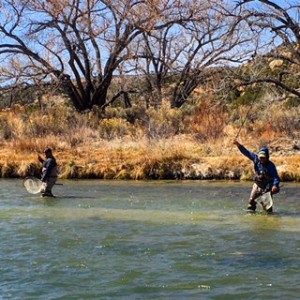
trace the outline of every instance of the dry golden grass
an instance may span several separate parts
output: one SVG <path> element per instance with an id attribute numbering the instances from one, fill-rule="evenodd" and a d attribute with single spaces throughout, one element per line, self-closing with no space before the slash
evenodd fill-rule
<path id="1" fill-rule="evenodd" d="M 165 112 L 159 114 L 157 119 L 151 122 L 158 126 L 152 134 L 141 126 L 134 126 L 126 121 L 116 118 L 108 120 L 97 119 L 96 115 L 81 115 L 67 108 L 61 108 L 42 113 L 38 111 L 29 114 L 25 108 L 19 107 L 13 109 L 0 112 L 0 177 L 24 177 L 30 175 L 39 176 L 41 166 L 37 159 L 37 153 L 41 153 L 47 147 L 52 147 L 60 167 L 61 178 L 90 178 L 113 179 L 237 179 L 251 180 L 253 172 L 252 163 L 240 153 L 232 143 L 238 131 L 240 140 L 250 151 L 256 151 L 263 145 L 269 146 L 271 153 L 271 159 L 276 163 L 280 175 L 283 180 L 289 180 L 300 181 L 300 159 L 299 152 L 292 150 L 292 142 L 295 134 L 292 127 L 288 130 L 293 133 L 291 138 L 285 132 L 276 132 L 275 126 L 263 126 L 259 120 L 250 126 L 244 126 L 240 132 L 240 127 L 233 124 L 224 125 L 222 121 L 216 134 L 211 132 L 212 121 L 201 123 L 201 115 L 197 114 L 197 124 L 180 124 L 175 122 L 178 112 Z M 192 131 L 176 135 L 172 134 L 173 122 L 176 127 L 197 128 L 196 134 Z M 163 123 L 165 115 L 169 121 L 166 132 Z M 201 133 L 205 138 L 199 139 L 197 134 Z M 278 112 L 277 117 L 281 120 L 282 115 Z M 222 120 L 227 120 L 227 113 Z M 183 117 L 182 122 L 188 122 Z M 222 127 L 223 134 L 219 135 Z"/>
<path id="2" fill-rule="evenodd" d="M 179 136 L 175 138 L 149 143 L 146 138 L 140 142 L 116 140 L 99 143 L 98 139 L 94 144 L 83 145 L 76 147 L 60 147 L 56 137 L 46 139 L 47 145 L 38 140 L 37 148 L 24 145 L 15 141 L 2 145 L 0 153 L 1 177 L 22 177 L 39 174 L 41 165 L 38 163 L 36 150 L 40 151 L 43 146 L 56 145 L 54 152 L 60 166 L 61 178 L 89 178 L 112 179 L 132 179 L 136 180 L 143 179 L 234 179 L 251 180 L 253 173 L 252 162 L 240 154 L 235 147 L 221 148 L 221 143 L 210 144 L 209 151 L 207 145 L 200 144 L 188 136 Z M 300 181 L 300 155 L 283 155 L 277 154 L 270 157 L 276 164 L 282 180 L 287 181 Z"/>

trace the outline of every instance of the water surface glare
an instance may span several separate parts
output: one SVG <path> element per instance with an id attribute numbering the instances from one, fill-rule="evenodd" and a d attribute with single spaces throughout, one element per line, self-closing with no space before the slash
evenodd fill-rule
<path id="1" fill-rule="evenodd" d="M 300 184 L 286 184 L 279 195 L 275 195 L 275 213 L 269 216 L 261 211 L 251 215 L 244 211 L 251 188 L 251 183 L 231 182 L 175 181 L 137 182 L 95 181 L 62 181 L 63 185 L 54 186 L 55 199 L 44 199 L 36 195 L 27 194 L 20 180 L 0 180 L 0 222 L 1 226 L 0 265 L 0 299 L 193 299 L 299 299 L 300 245 Z"/>

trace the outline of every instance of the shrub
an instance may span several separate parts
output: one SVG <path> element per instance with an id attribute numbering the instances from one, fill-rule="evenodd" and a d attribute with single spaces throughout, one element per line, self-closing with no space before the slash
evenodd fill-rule
<path id="1" fill-rule="evenodd" d="M 191 127 L 194 133 L 196 133 L 197 138 L 203 141 L 211 140 L 215 140 L 223 135 L 223 131 L 228 122 L 229 116 L 228 118 L 228 113 L 226 107 L 220 104 L 216 103 L 212 103 L 207 100 L 203 100 L 198 109 L 195 113 Z"/>
<path id="2" fill-rule="evenodd" d="M 0 124 L 0 139 L 8 140 L 12 138 L 13 136 L 13 130 L 11 126 L 9 124 L 7 119 L 6 118 L 2 118 L 2 116 L 1 115 Z"/>
<path id="3" fill-rule="evenodd" d="M 156 109 L 152 107 L 148 109 L 146 118 L 142 120 L 145 127 L 148 138 L 168 138 L 173 136 L 181 132 L 183 128 L 183 124 L 184 114 L 182 110 L 173 108 L 171 108 L 170 102 L 164 101 L 159 109 Z"/>
<path id="4" fill-rule="evenodd" d="M 131 125 L 126 121 L 121 119 L 104 119 L 100 121 L 98 130 L 99 130 L 100 137 L 108 140 L 112 140 L 114 138 L 122 137 L 129 134 Z"/>
<path id="5" fill-rule="evenodd" d="M 262 90 L 261 89 L 257 87 L 255 88 L 251 87 L 247 87 L 241 95 L 233 101 L 233 106 L 236 107 L 237 107 L 241 105 L 250 105 L 255 102 L 257 102 L 257 100 L 261 98 L 262 94 Z"/>
<path id="6" fill-rule="evenodd" d="M 300 106 L 300 98 L 298 97 L 289 97 L 286 102 L 285 105 L 288 109 L 289 109 Z"/>
<path id="7" fill-rule="evenodd" d="M 300 110 L 299 108 L 295 108 L 292 110 L 287 111 L 279 108 L 276 108 L 270 113 L 272 117 L 272 122 L 270 122 L 271 128 L 277 133 L 284 133 L 288 136 L 293 138 L 298 137 L 300 129 Z"/>

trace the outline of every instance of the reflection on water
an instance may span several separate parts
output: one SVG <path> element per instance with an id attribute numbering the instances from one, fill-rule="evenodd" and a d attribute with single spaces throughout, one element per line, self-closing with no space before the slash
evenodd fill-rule
<path id="1" fill-rule="evenodd" d="M 244 211 L 251 188 L 250 184 L 235 182 L 129 182 L 91 181 L 64 181 L 62 186 L 56 186 L 54 192 L 59 196 L 53 200 L 27 194 L 18 180 L 1 180 L 0 185 L 1 261 L 1 298 L 6 299 L 297 299 L 300 291 L 298 286 L 300 242 L 300 205 L 298 199 L 300 184 L 287 184 L 280 194 L 275 197 L 275 214 L 268 215 L 261 211 L 255 214 L 249 214 Z"/>

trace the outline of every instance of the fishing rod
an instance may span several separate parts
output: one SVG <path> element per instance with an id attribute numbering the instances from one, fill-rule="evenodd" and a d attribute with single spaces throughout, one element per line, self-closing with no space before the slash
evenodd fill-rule
<path id="1" fill-rule="evenodd" d="M 235 137 L 235 141 L 237 139 L 241 131 L 244 126 L 245 123 L 248 118 L 248 116 L 257 98 L 257 96 L 255 96 L 253 100 L 252 99 L 251 104 L 245 116 L 244 120 L 243 120 L 241 125 L 238 131 L 238 132 Z"/>

